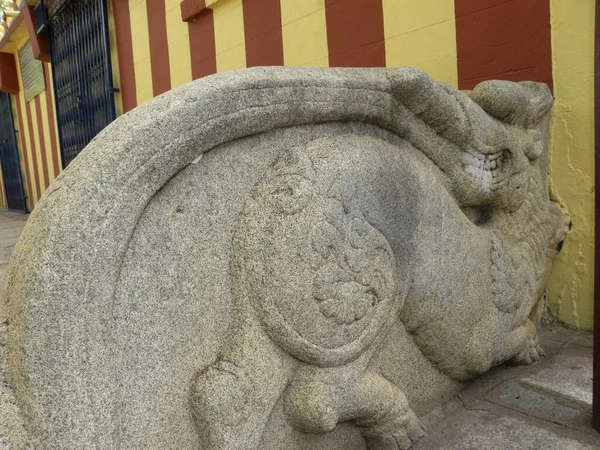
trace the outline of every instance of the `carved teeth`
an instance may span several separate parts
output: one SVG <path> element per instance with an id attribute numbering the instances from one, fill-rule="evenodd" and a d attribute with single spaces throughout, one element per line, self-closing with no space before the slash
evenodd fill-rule
<path id="1" fill-rule="evenodd" d="M 472 151 L 463 153 L 463 162 L 465 170 L 484 183 L 489 183 L 499 175 L 503 159 L 503 152 L 499 152 L 494 154 L 484 154 L 474 151 Z"/>

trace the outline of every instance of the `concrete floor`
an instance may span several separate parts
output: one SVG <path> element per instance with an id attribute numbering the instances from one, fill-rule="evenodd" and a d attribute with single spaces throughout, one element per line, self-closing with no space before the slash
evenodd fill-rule
<path id="1" fill-rule="evenodd" d="M 528 366 L 499 366 L 474 382 L 455 399 L 422 419 L 428 434 L 415 445 L 415 450 L 522 450 L 563 450 L 600 449 L 600 433 L 591 428 L 592 370 L 592 335 L 588 332 L 570 330 L 555 326 L 547 326 L 540 331 L 540 340 L 547 354 L 539 363 Z M 5 314 L 0 301 L 0 450 L 27 448 L 27 438 L 24 432 L 23 423 L 10 390 L 4 380 Z M 28 216 L 20 213 L 0 211 L 0 279 L 4 273 L 11 253 Z"/>
<path id="2" fill-rule="evenodd" d="M 3 210 L 0 210 L 0 281 L 1 281 L 7 266 L 10 256 L 20 234 L 29 216 L 28 214 Z"/>

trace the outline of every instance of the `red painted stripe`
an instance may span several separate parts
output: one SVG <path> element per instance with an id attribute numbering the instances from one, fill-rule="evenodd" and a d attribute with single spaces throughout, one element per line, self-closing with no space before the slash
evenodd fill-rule
<path id="1" fill-rule="evenodd" d="M 136 88 L 132 40 L 129 4 L 129 0 L 119 0 L 113 2 L 113 10 L 116 32 L 120 85 L 124 113 L 130 110 L 137 107 Z"/>
<path id="2" fill-rule="evenodd" d="M 28 126 L 29 135 L 31 147 L 31 154 L 34 172 L 34 177 L 36 184 L 35 201 L 37 202 L 41 196 L 41 188 L 39 178 L 39 174 L 38 163 L 36 153 L 36 149 L 34 137 L 34 131 L 32 125 L 31 102 L 26 102 L 26 114 Z"/>
<path id="3" fill-rule="evenodd" d="M 514 81 L 532 80 L 547 83 L 552 89 L 552 67 L 550 13 L 549 0 L 530 0 L 526 1 L 512 0 L 455 0 L 456 27 L 459 89 L 471 89 L 480 82 L 489 79 L 502 79 Z"/>
<path id="4" fill-rule="evenodd" d="M 185 22 L 190 22 L 206 8 L 205 0 L 183 0 L 180 4 L 181 14 L 182 20 Z"/>
<path id="5" fill-rule="evenodd" d="M 45 94 L 46 92 L 46 106 L 48 121 L 48 125 L 50 130 L 51 152 L 54 169 L 53 178 L 57 177 L 61 170 L 61 165 L 55 125 L 55 111 L 53 105 L 52 98 L 53 94 L 52 85 L 50 77 L 50 67 L 49 63 L 43 63 L 44 73 L 46 85 Z"/>
<path id="6" fill-rule="evenodd" d="M 28 151 L 24 134 L 24 129 L 23 114 L 21 104 L 18 97 L 13 96 L 14 103 L 16 104 L 18 122 L 19 124 L 19 133 L 23 158 L 25 180 L 27 185 L 27 191 L 30 198 L 30 206 L 33 206 L 33 199 L 31 198 L 33 195 L 31 182 L 28 171 L 29 163 Z"/>
<path id="7" fill-rule="evenodd" d="M 166 11 L 165 0 L 156 0 L 150 1 L 146 0 L 147 16 L 148 22 L 150 54 L 151 68 L 153 87 L 153 95 L 157 96 L 171 89 L 170 69 L 168 43 L 166 20 Z"/>
<path id="8" fill-rule="evenodd" d="M 327 37 L 329 52 L 329 65 L 340 67 L 385 67 L 385 50 L 383 16 L 382 0 L 325 0 L 326 11 Z"/>
<path id="9" fill-rule="evenodd" d="M 45 179 L 44 186 L 44 191 L 48 188 L 50 181 L 50 176 L 48 168 L 45 138 L 43 127 L 42 119 L 41 106 L 41 102 L 38 94 L 34 99 L 35 102 L 36 118 L 38 126 L 42 164 L 42 168 L 44 172 Z"/>
<path id="10" fill-rule="evenodd" d="M 280 0 L 243 0 L 243 10 L 246 54 L 246 61 L 247 67 L 257 66 L 278 65 L 283 65 L 283 53 L 282 30 Z"/>
<path id="11" fill-rule="evenodd" d="M 205 9 L 196 16 L 193 21 L 188 22 L 192 72 L 193 79 L 195 79 L 216 73 L 216 56 L 214 27 L 213 12 L 209 9 Z"/>

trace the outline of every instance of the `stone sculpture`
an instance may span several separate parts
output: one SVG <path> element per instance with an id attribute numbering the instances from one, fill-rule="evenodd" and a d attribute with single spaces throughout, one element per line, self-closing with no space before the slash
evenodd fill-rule
<path id="1" fill-rule="evenodd" d="M 2 297 L 10 309 L 8 374 L 31 436 L 41 448 L 285 449 L 406 449 L 424 433 L 417 417 L 455 395 L 466 381 L 503 362 L 532 363 L 542 354 L 530 316 L 544 291 L 548 265 L 564 232 L 563 218 L 549 198 L 546 178 L 548 133 L 552 97 L 545 84 L 487 81 L 470 92 L 460 92 L 413 68 L 375 69 L 256 68 L 204 78 L 162 95 L 123 116 L 104 130 L 52 185 L 33 213 L 16 249 L 3 286 Z"/>

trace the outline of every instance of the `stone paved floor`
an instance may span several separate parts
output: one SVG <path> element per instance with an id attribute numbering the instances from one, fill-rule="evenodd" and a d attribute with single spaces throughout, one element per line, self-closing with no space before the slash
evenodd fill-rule
<path id="1" fill-rule="evenodd" d="M 563 450 L 600 449 L 600 434 L 591 427 L 592 363 L 592 333 L 550 326 L 541 330 L 540 338 L 547 355 L 538 364 L 517 367 L 499 366 L 474 382 L 457 398 L 422 419 L 428 435 L 416 444 L 415 450 L 522 450 Z M 22 421 L 4 378 L 5 314 L 0 301 L 0 450 L 29 448 Z M 20 213 L 0 211 L 0 279 L 4 274 L 10 255 L 28 216 Z"/>
<path id="2" fill-rule="evenodd" d="M 570 330 L 555 326 L 547 326 L 540 331 L 540 341 L 547 354 L 540 362 L 529 366 L 499 366 L 477 380 L 464 390 L 458 398 L 426 416 L 423 420 L 428 435 L 416 444 L 415 450 L 522 450 L 563 450 L 600 449 L 600 433 L 591 427 L 592 377 L 592 333 Z"/>
<path id="3" fill-rule="evenodd" d="M 0 280 L 2 279 L 8 263 L 10 256 L 20 234 L 29 216 L 29 215 L 17 212 L 8 211 L 4 210 L 0 210 Z"/>

